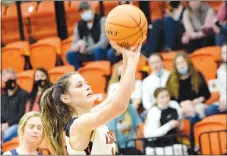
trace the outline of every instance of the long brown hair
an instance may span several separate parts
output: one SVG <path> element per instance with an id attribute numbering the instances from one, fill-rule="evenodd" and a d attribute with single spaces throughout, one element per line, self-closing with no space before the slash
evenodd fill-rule
<path id="1" fill-rule="evenodd" d="M 70 85 L 69 79 L 73 74 L 77 74 L 75 72 L 71 72 L 71 73 L 66 74 L 59 79 L 53 86 L 53 87 L 46 90 L 41 97 L 41 103 L 40 101 L 41 107 L 41 117 L 43 124 L 44 133 L 45 135 L 48 139 L 53 149 L 57 155 L 65 155 L 66 153 L 64 141 L 63 136 L 64 127 L 71 118 L 71 109 L 60 99 L 61 95 L 65 94 L 67 91 Z"/>
<path id="2" fill-rule="evenodd" d="M 183 52 L 178 52 L 180 53 L 177 53 L 174 59 L 173 64 L 173 68 L 171 72 L 170 76 L 167 82 L 167 88 L 171 96 L 177 99 L 179 98 L 179 87 L 180 75 L 177 71 L 176 64 L 176 59 L 179 57 L 183 57 L 187 63 L 189 69 L 189 73 L 191 77 L 192 90 L 198 93 L 200 86 L 202 82 L 200 79 L 199 73 L 198 72 L 193 65 L 190 59 L 187 54 Z"/>

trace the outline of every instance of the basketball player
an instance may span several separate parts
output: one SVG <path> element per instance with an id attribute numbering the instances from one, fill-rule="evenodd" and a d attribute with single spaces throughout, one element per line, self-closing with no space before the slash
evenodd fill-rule
<path id="1" fill-rule="evenodd" d="M 122 53 L 123 57 L 123 72 L 119 87 L 114 93 L 99 105 L 91 109 L 94 101 L 93 93 L 90 86 L 89 86 L 84 78 L 79 73 L 69 73 L 60 78 L 52 87 L 45 91 L 41 98 L 41 112 L 45 135 L 47 136 L 56 155 L 63 155 L 67 153 L 71 155 L 77 154 L 81 155 L 84 154 L 109 155 L 114 154 L 114 146 L 113 142 L 114 140 L 105 123 L 107 123 L 121 114 L 126 110 L 129 103 L 130 98 L 135 86 L 135 74 L 140 55 L 141 45 L 136 48 L 134 47 L 129 50 L 122 48 L 115 43 L 111 42 L 112 47 L 118 52 Z M 65 130 L 65 135 L 66 148 L 65 148 L 63 132 Z"/>

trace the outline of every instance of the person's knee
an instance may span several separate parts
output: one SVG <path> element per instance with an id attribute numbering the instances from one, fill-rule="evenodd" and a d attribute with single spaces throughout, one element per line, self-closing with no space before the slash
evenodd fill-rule
<path id="1" fill-rule="evenodd" d="M 99 48 L 96 48 L 92 50 L 92 54 L 95 60 L 101 60 L 105 58 L 105 50 L 103 48 L 97 47 Z"/>
<path id="2" fill-rule="evenodd" d="M 205 109 L 205 112 L 206 116 L 214 115 L 220 113 L 219 106 L 215 104 L 213 104 L 209 106 Z"/>
<path id="3" fill-rule="evenodd" d="M 18 125 L 16 124 L 11 126 L 4 132 L 3 137 L 3 142 L 9 141 L 13 138 L 17 136 L 18 136 Z"/>
<path id="4" fill-rule="evenodd" d="M 114 54 L 114 50 L 113 49 L 109 49 L 109 51 L 108 49 L 106 55 L 108 60 L 112 58 Z"/>

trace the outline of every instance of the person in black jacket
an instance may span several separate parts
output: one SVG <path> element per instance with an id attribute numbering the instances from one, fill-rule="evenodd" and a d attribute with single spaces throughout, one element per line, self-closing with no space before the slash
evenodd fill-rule
<path id="1" fill-rule="evenodd" d="M 3 72 L 3 81 L 5 82 L 6 90 L 7 90 L 2 96 L 2 105 L 1 120 L 2 134 L 3 132 L 2 138 L 4 143 L 5 142 L 11 140 L 12 138 L 17 136 L 18 123 L 19 123 L 20 118 L 24 115 L 26 102 L 28 97 L 28 93 L 19 87 L 16 82 L 16 72 L 11 69 L 5 69 Z"/>
<path id="2" fill-rule="evenodd" d="M 40 97 L 41 95 L 44 91 L 52 86 L 52 82 L 51 84 L 48 73 L 44 68 L 37 68 L 35 72 L 34 73 L 33 85 L 32 90 L 29 97 L 30 106 L 27 111 L 40 111 Z"/>
<path id="3" fill-rule="evenodd" d="M 83 1 L 79 4 L 78 8 L 80 12 L 81 16 L 81 20 L 76 24 L 74 31 L 74 38 L 72 43 L 71 50 L 67 52 L 66 57 L 68 62 L 75 67 L 76 70 L 80 68 L 82 64 L 83 61 L 87 61 L 94 60 L 92 61 L 104 60 L 106 56 L 105 51 L 109 44 L 109 42 L 105 33 L 104 26 L 105 28 L 105 17 L 102 17 L 94 13 L 89 3 L 84 1 Z"/>
<path id="4" fill-rule="evenodd" d="M 181 104 L 183 110 L 186 116 L 191 116 L 196 117 L 197 121 L 203 118 L 203 117 L 218 113 L 218 107 L 214 107 L 210 104 L 208 108 L 207 107 L 204 103 L 209 99 L 211 95 L 209 90 L 205 79 L 202 73 L 197 70 L 193 65 L 190 59 L 186 53 L 178 53 L 175 58 L 173 62 L 173 69 L 167 82 L 167 87 L 172 99 L 177 101 L 177 102 Z M 209 113 L 205 113 L 207 109 L 209 109 Z"/>

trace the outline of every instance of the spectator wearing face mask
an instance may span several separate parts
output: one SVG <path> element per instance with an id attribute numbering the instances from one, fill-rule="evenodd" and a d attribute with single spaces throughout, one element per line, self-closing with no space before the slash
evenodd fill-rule
<path id="1" fill-rule="evenodd" d="M 1 126 L 3 135 L 2 136 L 3 142 L 5 142 L 11 140 L 12 138 L 17 136 L 18 125 L 20 118 L 24 115 L 26 102 L 28 97 L 28 93 L 19 87 L 16 82 L 16 72 L 11 69 L 5 69 L 3 72 L 3 80 L 5 83 L 6 91 L 2 96 L 2 106 L 1 111 L 2 109 L 1 116 Z"/>
<path id="2" fill-rule="evenodd" d="M 109 42 L 105 33 L 104 26 L 105 28 L 105 17 L 100 17 L 99 15 L 95 14 L 94 13 L 89 3 L 85 1 L 82 1 L 79 5 L 78 9 L 79 9 L 81 15 L 81 19 L 75 27 L 74 32 L 74 38 L 72 43 L 71 50 L 67 52 L 66 57 L 69 63 L 74 66 L 76 70 L 80 68 L 82 66 L 82 62 L 85 61 L 94 60 L 92 61 L 104 60 L 106 55 L 105 51 L 109 43 Z"/>
<path id="3" fill-rule="evenodd" d="M 206 116 L 207 116 L 219 113 L 218 106 L 216 105 L 208 105 L 210 106 L 205 105 L 205 101 L 209 99 L 211 95 L 209 90 L 205 79 L 201 72 L 200 72 L 195 68 L 187 54 L 183 53 L 178 53 L 175 57 L 174 61 L 173 62 L 173 69 L 167 82 L 167 87 L 172 99 L 178 101 L 180 104 L 182 108 L 184 114 L 191 122 L 193 124 L 197 122 Z"/>
<path id="4" fill-rule="evenodd" d="M 149 64 L 152 71 L 152 72 L 148 77 L 143 80 L 142 89 L 142 99 L 143 105 L 146 110 L 150 109 L 154 104 L 155 103 L 154 92 L 157 88 L 161 87 L 165 87 L 170 74 L 170 72 L 165 69 L 164 66 L 163 59 L 161 55 L 157 53 L 153 53 L 149 58 Z"/>
<path id="5" fill-rule="evenodd" d="M 39 68 L 35 71 L 34 76 L 34 80 L 32 90 L 30 94 L 29 101 L 30 103 L 29 108 L 26 108 L 26 112 L 31 111 L 40 111 L 40 107 L 39 102 L 41 94 L 47 89 L 51 87 L 52 85 L 49 79 L 49 76 L 47 71 L 43 68 Z"/>

